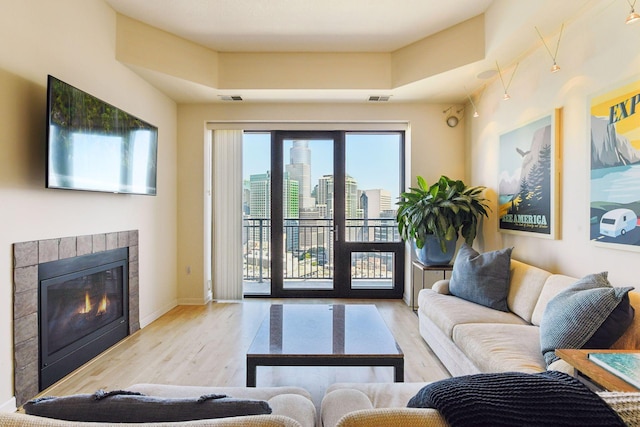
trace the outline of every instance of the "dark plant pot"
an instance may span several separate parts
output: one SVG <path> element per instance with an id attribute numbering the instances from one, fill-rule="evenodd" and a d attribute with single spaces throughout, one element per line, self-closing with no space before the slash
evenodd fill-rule
<path id="1" fill-rule="evenodd" d="M 425 265 L 429 266 L 434 265 L 444 265 L 449 264 L 455 255 L 456 245 L 456 240 L 446 241 L 447 252 L 442 252 L 439 242 L 435 236 L 428 235 L 425 244 L 422 249 L 418 249 L 414 241 L 414 247 L 418 260 Z"/>

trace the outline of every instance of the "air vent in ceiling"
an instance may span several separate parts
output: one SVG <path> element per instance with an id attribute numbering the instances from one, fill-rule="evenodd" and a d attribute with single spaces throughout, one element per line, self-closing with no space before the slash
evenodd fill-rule
<path id="1" fill-rule="evenodd" d="M 374 96 L 370 96 L 368 100 L 371 102 L 385 102 L 389 101 L 390 97 L 389 95 L 385 95 L 381 96 L 377 95 L 372 95 Z"/>
<path id="2" fill-rule="evenodd" d="M 244 99 L 239 95 L 219 95 L 220 99 L 224 101 L 241 101 Z"/>

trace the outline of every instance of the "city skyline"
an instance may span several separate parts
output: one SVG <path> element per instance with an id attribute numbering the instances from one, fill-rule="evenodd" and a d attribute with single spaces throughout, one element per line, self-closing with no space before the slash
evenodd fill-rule
<path id="1" fill-rule="evenodd" d="M 351 133 L 347 135 L 346 154 L 346 173 L 357 181 L 359 191 L 383 189 L 389 191 L 394 206 L 400 194 L 400 159 L 398 134 L 372 134 Z M 243 137 L 243 180 L 248 180 L 250 175 L 263 174 L 271 170 L 270 141 L 270 133 L 245 133 Z M 331 140 L 300 140 L 307 141 L 310 154 L 310 188 L 312 192 L 322 176 L 334 174 L 333 165 L 333 145 Z M 283 155 L 284 165 L 291 165 L 290 147 L 292 148 L 293 140 L 286 140 Z M 372 139 L 375 146 L 372 150 Z"/>

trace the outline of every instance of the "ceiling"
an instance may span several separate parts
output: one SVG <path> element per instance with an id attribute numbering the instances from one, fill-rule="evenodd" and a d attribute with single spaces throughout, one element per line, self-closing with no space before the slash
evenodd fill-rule
<path id="1" fill-rule="evenodd" d="M 220 102 L 222 95 L 241 95 L 246 101 L 263 102 L 362 102 L 372 95 L 389 95 L 392 102 L 433 102 L 438 103 L 465 102 L 467 95 L 483 86 L 487 81 L 477 77 L 478 73 L 496 68 L 496 60 L 506 67 L 514 64 L 523 55 L 542 45 L 536 27 L 544 34 L 557 35 L 562 24 L 572 19 L 589 5 L 605 0 L 537 0 L 531 1 L 515 0 L 239 0 L 105 0 L 113 9 L 122 14 L 219 52 L 391 52 L 483 13 L 486 27 L 496 19 L 506 24 L 504 30 L 495 32 L 496 36 L 486 40 L 486 59 L 382 93 L 360 90 L 235 90 L 229 93 L 144 69 L 133 69 L 177 102 Z"/>

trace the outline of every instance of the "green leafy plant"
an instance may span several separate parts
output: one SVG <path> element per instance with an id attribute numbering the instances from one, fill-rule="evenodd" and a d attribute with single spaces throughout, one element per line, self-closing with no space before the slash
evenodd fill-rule
<path id="1" fill-rule="evenodd" d="M 435 235 L 439 242 L 443 253 L 446 252 L 446 241 L 456 240 L 460 234 L 470 246 L 476 238 L 478 223 L 481 216 L 487 217 L 490 210 L 487 199 L 482 196 L 486 187 L 480 186 L 466 186 L 463 181 L 451 179 L 443 175 L 437 182 L 429 186 L 423 177 L 417 176 L 418 187 L 402 193 L 398 202 L 397 219 L 399 232 L 402 239 L 406 241 L 415 241 L 416 246 L 420 249 L 424 246 L 427 235 Z"/>

